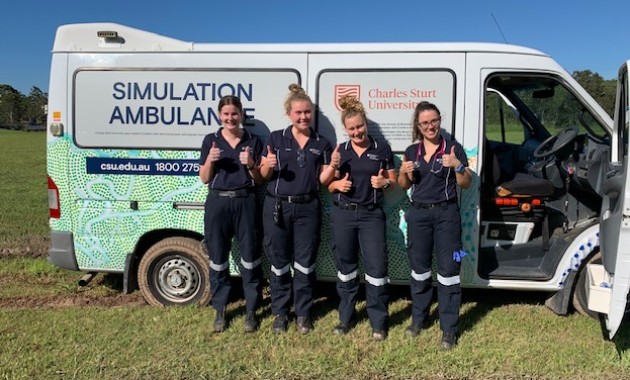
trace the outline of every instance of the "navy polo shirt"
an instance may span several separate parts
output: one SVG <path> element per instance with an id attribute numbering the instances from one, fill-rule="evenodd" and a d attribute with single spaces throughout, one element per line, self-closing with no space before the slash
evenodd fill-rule
<path id="1" fill-rule="evenodd" d="M 336 192 L 333 196 L 335 201 L 341 203 L 354 203 L 366 206 L 372 204 L 380 204 L 383 199 L 383 188 L 376 189 L 371 186 L 371 176 L 377 175 L 381 169 L 387 171 L 395 168 L 393 154 L 389 145 L 382 141 L 376 141 L 369 135 L 370 145 L 361 156 L 357 155 L 350 141 L 343 143 L 339 150 L 341 157 L 339 170 L 340 174 L 340 178 L 344 178 L 347 172 L 349 176 L 348 180 L 352 181 L 352 188 L 346 193 Z M 389 180 L 394 181 L 394 177 Z"/>
<path id="2" fill-rule="evenodd" d="M 200 164 L 204 164 L 214 141 L 221 151 L 220 159 L 214 163 L 214 168 L 213 175 L 208 184 L 210 189 L 222 191 L 225 190 L 234 190 L 254 186 L 255 184 L 245 165 L 240 164 L 239 155 L 247 146 L 254 162 L 259 162 L 262 149 L 262 144 L 260 139 L 256 136 L 245 130 L 240 141 L 235 148 L 231 147 L 221 134 L 222 127 L 216 132 L 205 136 L 201 147 Z"/>
<path id="3" fill-rule="evenodd" d="M 424 159 L 426 151 L 423 141 L 409 146 L 404 153 L 407 160 L 412 160 L 415 162 L 414 177 L 412 184 L 412 190 L 411 201 L 419 203 L 438 203 L 456 198 L 456 177 L 455 168 L 447 168 L 442 166 L 442 155 L 446 154 L 450 154 L 451 147 L 455 146 L 455 154 L 459 161 L 466 167 L 468 167 L 467 157 L 460 143 L 454 140 L 448 140 L 441 136 L 440 144 L 433 155 L 427 163 Z"/>
<path id="4" fill-rule="evenodd" d="M 309 138 L 303 149 L 300 148 L 291 131 L 292 125 L 285 129 L 272 132 L 268 138 L 263 148 L 263 156 L 267 156 L 267 146 L 270 146 L 277 156 L 277 164 L 268 183 L 268 191 L 273 194 L 286 195 L 302 195 L 317 191 L 319 187 L 319 177 L 321 165 L 329 165 L 331 152 L 331 145 L 329 141 L 312 130 Z"/>

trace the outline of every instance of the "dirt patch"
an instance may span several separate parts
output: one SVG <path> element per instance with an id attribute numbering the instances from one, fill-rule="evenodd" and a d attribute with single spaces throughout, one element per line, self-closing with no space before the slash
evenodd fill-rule
<path id="1" fill-rule="evenodd" d="M 10 240 L 0 240 L 0 259 L 4 258 L 19 257 L 32 257 L 34 258 L 46 256 L 50 247 L 50 237 L 32 236 L 27 236 L 25 237 L 21 237 Z"/>
<path id="2" fill-rule="evenodd" d="M 146 306 L 147 304 L 139 292 L 135 292 L 131 294 L 119 294 L 112 296 L 103 297 L 103 296 L 98 297 L 82 295 L 81 294 L 68 296 L 69 295 L 48 297 L 13 297 L 0 299 L 0 308 L 50 308 L 81 307 L 89 306 L 102 307 L 131 306 Z"/>

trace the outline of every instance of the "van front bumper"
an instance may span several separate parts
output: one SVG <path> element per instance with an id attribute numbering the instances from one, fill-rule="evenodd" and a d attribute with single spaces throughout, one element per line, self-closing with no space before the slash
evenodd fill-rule
<path id="1" fill-rule="evenodd" d="M 51 247 L 48 252 L 48 262 L 59 267 L 66 269 L 77 271 L 79 270 L 74 249 L 73 236 L 71 232 L 55 231 L 51 231 Z"/>

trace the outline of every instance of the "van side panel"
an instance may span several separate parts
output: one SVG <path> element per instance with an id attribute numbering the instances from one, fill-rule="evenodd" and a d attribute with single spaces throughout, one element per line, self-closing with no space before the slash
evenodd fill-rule
<path id="1" fill-rule="evenodd" d="M 411 143 L 412 118 L 416 104 L 421 101 L 429 101 L 436 104 L 442 112 L 444 130 L 461 142 L 463 131 L 464 104 L 460 97 L 464 90 L 464 54 L 460 52 L 420 52 L 366 53 L 360 54 L 339 52 L 326 54 L 316 53 L 309 54 L 309 90 L 319 109 L 317 124 L 319 131 L 337 145 L 348 140 L 340 116 L 341 112 L 337 101 L 344 95 L 353 95 L 360 99 L 366 109 L 368 119 L 368 133 L 375 138 L 387 141 L 393 149 L 399 167 L 402 153 Z M 389 261 L 388 274 L 392 283 L 408 283 L 411 271 L 407 260 L 407 229 L 405 213 L 409 206 L 409 194 L 397 187 L 387 193 L 384 206 L 387 219 L 386 235 Z M 476 253 L 476 234 L 472 233 L 476 225 L 471 220 L 476 214 L 469 210 L 475 210 L 475 205 L 469 202 L 466 192 L 462 192 L 463 240 L 471 259 L 462 262 L 462 284 L 475 273 L 474 260 Z M 332 205 L 331 196 L 326 193 L 323 216 L 322 245 L 317 266 L 334 269 L 330 244 L 329 218 Z M 470 160 L 475 162 L 477 139 L 464 146 Z"/>
<path id="2" fill-rule="evenodd" d="M 58 196 L 49 194 L 49 203 L 59 201 L 60 211 L 60 218 L 49 218 L 49 223 L 51 230 L 51 246 L 48 257 L 49 262 L 66 269 L 77 270 L 78 266 L 75 255 L 72 224 L 74 205 L 72 201 L 72 192 L 71 183 L 67 169 L 68 154 L 72 146 L 72 142 L 68 129 L 71 117 L 68 99 L 68 54 L 57 53 L 52 56 L 50 80 L 47 125 L 47 173 L 50 181 L 54 183 L 58 190 Z M 51 125 L 56 125 L 63 131 L 59 135 L 53 135 Z M 50 207 L 57 207 L 51 203 Z"/>
<path id="3" fill-rule="evenodd" d="M 304 55 L 276 57 L 287 65 L 281 68 L 274 66 L 278 61 L 239 54 L 223 55 L 183 54 L 167 55 L 133 54 L 103 54 L 94 58 L 90 55 L 72 54 L 68 69 L 69 107 L 72 113 L 64 143 L 48 145 L 52 164 L 65 173 L 62 214 L 67 214 L 65 229 L 73 232 L 73 242 L 78 268 L 84 270 L 119 272 L 124 271 L 126 255 L 134 251 L 142 236 L 153 231 L 168 230 L 186 231 L 201 237 L 203 233 L 203 205 L 208 190 L 198 179 L 199 151 L 204 135 L 217 131 L 220 126 L 217 105 L 221 96 L 231 94 L 240 95 L 246 112 L 245 128 L 264 139 L 272 130 L 286 128 L 287 122 L 282 107 L 290 83 L 301 83 Z M 238 265 L 233 265 L 232 272 L 238 272 Z M 265 68 L 264 61 L 275 63 Z"/>

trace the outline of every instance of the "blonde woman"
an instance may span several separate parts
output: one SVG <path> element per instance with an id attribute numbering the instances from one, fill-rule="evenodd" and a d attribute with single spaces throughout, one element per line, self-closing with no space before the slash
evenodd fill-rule
<path id="1" fill-rule="evenodd" d="M 285 102 L 285 111 L 292 124 L 285 129 L 272 132 L 264 145 L 261 166 L 261 175 L 268 180 L 267 195 L 263 205 L 264 246 L 271 265 L 270 283 L 272 312 L 275 317 L 272 328 L 275 333 L 283 333 L 288 329 L 289 311 L 292 301 L 297 319 L 297 328 L 300 333 L 307 334 L 314 329 L 311 313 L 315 280 L 315 268 L 316 256 L 320 242 L 321 208 L 318 192 L 321 184 L 325 186 L 333 179 L 335 169 L 339 166 L 338 154 L 331 159 L 331 143 L 311 128 L 314 107 L 310 98 L 298 84 L 289 86 L 290 92 Z M 289 267 L 293 267 L 293 276 Z"/>
<path id="2" fill-rule="evenodd" d="M 385 141 L 378 141 L 369 136 L 367 128 L 368 120 L 363 106 L 355 97 L 343 97 L 339 102 L 342 109 L 341 119 L 349 140 L 339 146 L 340 164 L 336 178 L 327 188 L 333 195 L 334 205 L 331 217 L 331 228 L 334 258 L 338 272 L 337 291 L 340 298 L 339 311 L 340 324 L 333 329 L 334 334 L 347 334 L 354 320 L 359 285 L 358 262 L 360 256 L 365 272 L 367 312 L 372 329 L 372 337 L 376 340 L 383 340 L 387 337 L 388 325 L 388 260 L 385 234 L 386 220 L 382 205 L 385 192 L 395 186 L 395 175 L 393 155 L 390 147 Z"/>

